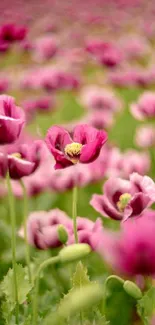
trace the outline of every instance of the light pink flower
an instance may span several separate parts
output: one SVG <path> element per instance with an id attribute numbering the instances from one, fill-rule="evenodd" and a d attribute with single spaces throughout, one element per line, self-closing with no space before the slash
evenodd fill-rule
<path id="1" fill-rule="evenodd" d="M 149 206 L 155 201 L 155 184 L 152 179 L 147 176 L 142 176 L 136 173 L 130 174 L 130 180 L 125 180 L 118 178 L 110 178 L 105 184 L 103 188 L 104 195 L 94 194 L 90 202 L 90 203 L 101 215 L 110 217 L 117 220 L 125 220 L 129 218 L 138 216 Z"/>
<path id="2" fill-rule="evenodd" d="M 148 173 L 151 165 L 151 161 L 148 153 L 144 152 L 139 152 L 135 150 L 128 150 L 123 153 L 124 152 L 121 152 L 119 148 L 115 147 L 111 149 L 111 153 L 110 151 L 109 157 L 108 166 L 106 174 L 109 177 L 119 177 L 128 178 L 132 173 L 136 172 L 142 175 L 144 175 Z"/>
<path id="3" fill-rule="evenodd" d="M 142 127 L 137 128 L 136 132 L 135 141 L 138 146 L 145 148 L 153 147 L 155 144 L 155 127 L 153 125 L 147 124 L 149 125 L 140 126 Z"/>
<path id="4" fill-rule="evenodd" d="M 141 95 L 137 103 L 133 103 L 131 106 L 131 112 L 134 117 L 139 120 L 144 120 L 148 118 L 154 118 L 155 116 L 155 93 L 148 91 L 145 92 L 145 93 Z"/>
<path id="5" fill-rule="evenodd" d="M 113 92 L 100 87 L 95 85 L 91 85 L 93 86 L 88 86 L 86 87 L 82 90 L 80 98 L 81 98 L 81 103 L 87 108 L 92 110 L 99 111 L 101 114 L 102 110 L 105 114 L 105 112 L 109 113 L 112 112 L 116 112 L 120 110 L 121 106 L 121 104 L 119 100 Z"/>
<path id="6" fill-rule="evenodd" d="M 32 54 L 34 59 L 39 62 L 40 62 L 51 59 L 52 58 L 55 56 L 58 50 L 58 42 L 56 38 L 52 36 L 48 35 L 46 35 L 36 40 L 34 45 L 33 52 Z"/>
<path id="7" fill-rule="evenodd" d="M 70 218 L 62 211 L 58 209 L 54 209 L 48 212 L 44 211 L 37 211 L 30 214 L 27 221 L 27 230 L 28 242 L 33 246 L 34 246 L 39 249 L 45 249 L 58 247 L 62 245 L 62 244 L 59 239 L 58 234 L 58 227 L 60 224 L 64 226 L 69 235 L 70 232 L 72 232 L 72 222 Z M 23 233 L 22 229 L 20 229 L 19 234 L 22 238 L 23 237 Z"/>

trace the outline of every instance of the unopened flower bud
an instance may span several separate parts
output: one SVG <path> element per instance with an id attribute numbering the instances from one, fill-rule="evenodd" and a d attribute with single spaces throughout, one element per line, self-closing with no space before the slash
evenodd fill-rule
<path id="1" fill-rule="evenodd" d="M 60 252 L 59 254 L 60 260 L 62 263 L 76 261 L 74 260 L 78 260 L 84 257 L 90 253 L 91 251 L 91 249 L 89 245 L 87 244 L 74 244 L 63 248 Z"/>
<path id="2" fill-rule="evenodd" d="M 58 237 L 61 243 L 64 244 L 68 241 L 68 234 L 64 226 L 60 224 L 57 229 L 58 233 Z"/>
<path id="3" fill-rule="evenodd" d="M 135 299 L 139 299 L 142 298 L 142 293 L 140 289 L 134 282 L 130 281 L 125 281 L 124 285 L 123 286 L 124 290 L 131 296 Z"/>

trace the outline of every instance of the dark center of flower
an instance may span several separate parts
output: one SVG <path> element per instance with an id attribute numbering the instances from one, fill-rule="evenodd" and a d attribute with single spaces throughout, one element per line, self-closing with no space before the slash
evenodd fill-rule
<path id="1" fill-rule="evenodd" d="M 66 155 L 69 157 L 73 164 L 76 164 L 78 162 L 79 158 L 83 145 L 79 143 L 75 142 L 74 142 L 70 144 L 67 144 L 64 150 Z"/>
<path id="2" fill-rule="evenodd" d="M 124 212 L 125 209 L 132 197 L 130 193 L 126 193 L 122 194 L 119 198 L 119 201 L 117 203 L 117 207 L 120 212 Z"/>

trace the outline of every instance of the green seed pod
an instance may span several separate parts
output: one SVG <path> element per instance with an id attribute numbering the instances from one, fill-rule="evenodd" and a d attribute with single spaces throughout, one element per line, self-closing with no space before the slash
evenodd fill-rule
<path id="1" fill-rule="evenodd" d="M 126 292 L 127 293 L 135 299 L 137 300 L 141 298 L 142 298 L 142 293 L 140 289 L 134 282 L 130 281 L 125 281 L 124 285 L 123 286 L 123 287 Z"/>
<path id="2" fill-rule="evenodd" d="M 66 262 L 70 262 L 78 260 L 88 255 L 91 251 L 91 249 L 89 245 L 87 244 L 74 244 L 63 248 L 60 252 L 59 254 L 60 262 L 64 263 Z"/>
<path id="3" fill-rule="evenodd" d="M 68 241 L 68 234 L 64 226 L 63 225 L 59 225 L 57 229 L 58 233 L 58 237 L 61 243 L 64 244 Z"/>

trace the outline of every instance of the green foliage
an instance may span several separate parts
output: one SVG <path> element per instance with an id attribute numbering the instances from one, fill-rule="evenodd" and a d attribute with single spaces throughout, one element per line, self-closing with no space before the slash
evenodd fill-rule
<path id="1" fill-rule="evenodd" d="M 155 287 L 151 287 L 138 302 L 137 305 L 137 309 L 138 313 L 143 321 L 143 324 L 146 325 L 150 325 L 150 322 L 154 312 L 155 312 Z"/>
<path id="2" fill-rule="evenodd" d="M 19 264 L 16 264 L 17 277 L 18 295 L 19 304 L 23 304 L 26 301 L 28 293 L 29 293 L 32 288 L 28 280 L 25 268 L 23 268 L 23 266 Z M 7 274 L 4 278 L 1 284 L 1 289 L 4 294 L 10 310 L 13 310 L 15 306 L 15 296 L 14 287 L 13 270 L 11 269 L 10 268 Z"/>
<path id="3" fill-rule="evenodd" d="M 87 268 L 81 263 L 83 262 L 78 262 L 78 264 L 77 264 L 75 273 L 73 274 L 72 283 L 72 291 L 75 288 L 79 287 L 79 288 L 85 285 L 90 284 L 90 282 L 91 282 L 87 273 Z"/>
<path id="4" fill-rule="evenodd" d="M 106 284 L 105 293 L 106 294 L 105 299 L 105 315 L 107 320 L 110 321 L 110 325 L 131 325 L 132 323 L 132 318 L 133 308 L 135 304 L 135 300 L 126 293 L 123 288 L 124 280 L 119 277 L 115 276 L 110 276 Z"/>

